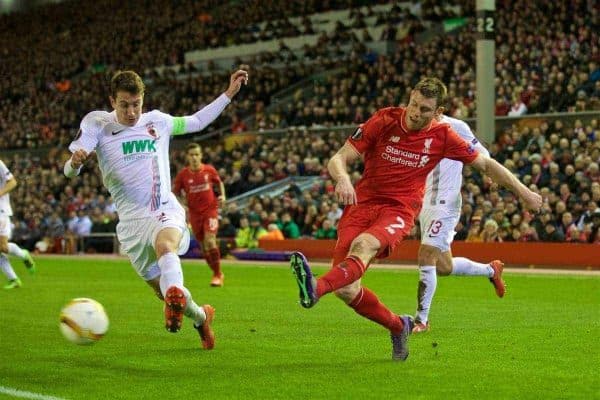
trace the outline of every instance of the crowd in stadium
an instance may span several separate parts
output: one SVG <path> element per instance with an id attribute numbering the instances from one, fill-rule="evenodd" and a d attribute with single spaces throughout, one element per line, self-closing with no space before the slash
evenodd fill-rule
<path id="1" fill-rule="evenodd" d="M 79 178 L 68 182 L 61 169 L 69 154 L 65 151 L 84 114 L 91 109 L 107 109 L 106 78 L 128 58 L 126 66 L 140 71 L 148 84 L 145 109 L 159 108 L 174 115 L 188 114 L 217 97 L 230 71 L 202 70 L 190 64 L 160 71 L 155 67 L 181 64 L 185 51 L 295 36 L 311 32 L 310 19 L 304 18 L 298 30 L 285 20 L 294 16 L 347 8 L 356 2 L 268 1 L 272 7 L 261 7 L 265 2 L 253 1 L 247 9 L 224 13 L 213 0 L 185 1 L 180 6 L 189 13 L 163 13 L 160 0 L 125 27 L 119 21 L 135 9 L 132 4 L 114 11 L 106 0 L 89 7 L 66 8 L 60 4 L 40 8 L 27 14 L 34 22 L 53 17 L 58 28 L 49 35 L 39 23 L 32 32 L 22 32 L 18 15 L 0 16 L 1 75 L 10 78 L 0 81 L 0 150 L 48 148 L 42 153 L 15 152 L 3 159 L 20 183 L 11 196 L 15 211 L 13 236 L 16 242 L 40 251 L 106 251 L 106 242 L 86 243 L 83 249 L 77 238 L 93 232 L 114 232 L 117 218 L 110 196 L 103 188 L 92 160 Z M 358 124 L 365 121 L 376 108 L 401 104 L 416 81 L 423 75 L 434 75 L 448 83 L 451 98 L 448 114 L 462 119 L 474 116 L 474 33 L 469 25 L 452 36 L 438 36 L 418 45 L 413 36 L 431 22 L 453 15 L 450 11 L 422 1 L 420 18 L 399 8 L 385 15 L 377 15 L 377 24 L 393 27 L 401 21 L 410 27 L 405 36 L 385 30 L 385 39 L 395 41 L 395 52 L 378 54 L 365 44 L 372 38 L 356 34 L 349 28 L 361 28 L 362 13 L 356 11 L 352 21 L 319 38 L 318 42 L 295 55 L 282 43 L 279 51 L 236 60 L 251 65 L 252 82 L 210 129 L 227 128 L 227 133 L 274 128 L 288 129 L 285 136 L 257 136 L 255 141 L 226 151 L 221 138 L 204 145 L 204 160 L 218 169 L 230 198 L 287 176 L 322 176 L 318 184 L 303 192 L 293 185 L 282 198 L 255 197 L 247 209 L 238 210 L 233 202 L 222 213 L 220 237 L 238 238 L 239 247 L 257 246 L 252 238 L 279 231 L 285 237 L 335 238 L 335 226 L 341 210 L 333 198 L 333 184 L 326 174 L 327 161 L 346 137 L 337 132 L 313 134 L 302 127 Z M 540 190 L 545 200 L 543 213 L 535 215 L 522 211 L 512 196 L 494 187 L 488 187 L 483 178 L 466 166 L 463 193 L 463 212 L 456 239 L 471 241 L 560 241 L 600 243 L 600 130 L 597 118 L 586 121 L 551 121 L 533 127 L 514 125 L 500 132 L 490 148 L 492 156 L 520 177 L 523 182 Z M 496 77 L 496 116 L 513 116 L 538 113 L 600 110 L 600 60 L 598 7 L 582 0 L 567 2 L 497 2 Z M 273 94 L 324 69 L 340 71 L 314 82 L 310 90 L 295 92 L 293 101 L 282 105 L 271 104 Z M 182 151 L 173 151 L 173 172 L 185 165 Z M 110 16 L 115 30 L 108 35 L 97 31 L 108 22 L 98 16 Z M 462 8 L 462 16 L 472 17 L 474 9 Z M 342 37 L 350 48 L 344 50 L 337 44 Z M 217 10 L 210 15 L 201 11 L 210 8 Z M 81 50 L 95 48 L 93 55 Z"/>

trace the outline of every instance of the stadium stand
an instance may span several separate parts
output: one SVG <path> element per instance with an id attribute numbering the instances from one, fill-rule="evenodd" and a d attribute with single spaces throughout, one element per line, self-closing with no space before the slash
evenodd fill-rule
<path id="1" fill-rule="evenodd" d="M 403 103 L 412 85 L 423 75 L 436 75 L 448 82 L 452 97 L 449 114 L 463 119 L 474 116 L 474 38 L 469 28 L 474 9 L 461 7 L 459 2 L 421 2 L 419 7 L 383 2 L 365 8 L 353 1 L 288 1 L 250 2 L 249 13 L 208 0 L 178 2 L 182 12 L 169 12 L 168 0 L 155 2 L 124 28 L 121 18 L 139 11 L 135 1 L 115 12 L 107 0 L 70 7 L 68 2 L 42 7 L 26 13 L 0 17 L 0 73 L 8 78 L 0 81 L 0 155 L 21 183 L 12 195 L 15 212 L 15 240 L 29 249 L 58 252 L 111 251 L 113 245 L 101 237 L 113 231 L 118 217 L 91 161 L 85 173 L 69 185 L 62 173 L 65 151 L 82 116 L 91 109 L 106 108 L 106 78 L 117 68 L 132 68 L 142 72 L 147 83 L 146 109 L 159 108 L 174 114 L 186 114 L 217 96 L 231 65 L 251 64 L 252 81 L 234 107 L 210 128 L 224 133 L 205 143 L 205 161 L 216 166 L 232 199 L 222 231 L 231 238 L 243 215 L 259 219 L 264 228 L 274 223 L 282 227 L 284 214 L 289 214 L 303 237 L 323 237 L 330 221 L 335 227 L 336 205 L 325 165 L 348 134 L 346 126 L 364 122 L 375 108 Z M 510 195 L 484 184 L 480 176 L 465 167 L 464 208 L 456 239 L 480 241 L 561 241 L 600 243 L 600 148 L 598 116 L 584 111 L 600 110 L 599 7 L 585 2 L 498 2 L 496 115 L 523 116 L 553 112 L 568 112 L 558 117 L 547 116 L 534 122 L 516 119 L 501 124 L 496 143 L 490 144 L 493 156 L 545 196 L 544 212 L 538 216 L 521 211 Z M 242 208 L 235 197 L 282 179 L 299 176 L 322 177 L 303 190 L 292 184 L 281 197 L 255 196 Z M 447 18 L 464 17 L 464 27 L 445 36 L 425 34 Z M 174 172 L 183 165 L 183 154 L 176 140 L 173 153 Z M 263 132 L 238 142 L 229 138 L 247 130 Z M 231 58 L 238 45 L 255 46 L 251 53 Z M 26 32 L 18 22 L 23 16 L 32 19 L 35 30 Z M 42 22 L 50 18 L 56 22 L 54 32 L 45 32 Z M 203 60 L 201 54 L 224 52 L 221 60 Z M 79 239 L 95 233 L 97 240 Z M 107 23 L 115 29 L 105 33 Z"/>

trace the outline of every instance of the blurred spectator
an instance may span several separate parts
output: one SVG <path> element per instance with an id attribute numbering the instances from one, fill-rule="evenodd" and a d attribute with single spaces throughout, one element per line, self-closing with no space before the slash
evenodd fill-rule
<path id="1" fill-rule="evenodd" d="M 337 239 L 337 230 L 334 226 L 334 222 L 329 219 L 325 219 L 322 226 L 319 228 L 317 230 L 314 234 L 315 239 Z"/>
<path id="2" fill-rule="evenodd" d="M 294 220 L 292 220 L 290 212 L 285 211 L 282 215 L 280 228 L 285 238 L 290 239 L 296 239 L 300 237 L 300 231 L 298 226 Z"/>
<path id="3" fill-rule="evenodd" d="M 235 239 L 237 248 L 242 248 L 253 249 L 258 247 L 258 240 L 268 232 L 261 226 L 261 221 L 259 215 L 252 215 L 248 218 L 244 217 L 240 218 L 240 226 Z"/>
<path id="4" fill-rule="evenodd" d="M 499 227 L 497 222 L 492 219 L 485 220 L 483 232 L 481 234 L 481 238 L 483 242 L 503 242 L 499 235 L 498 231 Z"/>
<path id="5" fill-rule="evenodd" d="M 231 222 L 229 217 L 227 216 L 223 216 L 219 224 L 219 229 L 217 235 L 220 238 L 234 238 L 236 235 L 236 228 L 232 222 Z"/>
<path id="6" fill-rule="evenodd" d="M 283 240 L 285 239 L 283 234 L 279 228 L 276 223 L 269 223 L 267 227 L 267 233 L 265 233 L 262 237 L 261 235 L 261 239 L 276 240 Z"/>

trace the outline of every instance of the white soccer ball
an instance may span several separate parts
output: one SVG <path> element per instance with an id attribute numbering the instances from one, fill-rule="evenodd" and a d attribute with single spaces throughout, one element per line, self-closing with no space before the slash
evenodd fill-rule
<path id="1" fill-rule="evenodd" d="M 108 317 L 102 305 L 93 299 L 87 298 L 75 298 L 65 305 L 61 311 L 60 316 L 60 329 L 65 338 L 71 342 L 81 345 L 92 344 L 101 339 L 107 332 L 109 325 Z"/>

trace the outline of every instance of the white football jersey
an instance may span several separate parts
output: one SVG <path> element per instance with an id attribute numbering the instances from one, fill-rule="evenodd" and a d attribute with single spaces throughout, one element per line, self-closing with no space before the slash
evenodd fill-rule
<path id="1" fill-rule="evenodd" d="M 175 117 L 155 110 L 147 113 L 143 113 L 135 126 L 131 127 L 118 124 L 115 112 L 93 111 L 86 115 L 81 123 L 78 137 L 68 146 L 71 153 L 81 148 L 88 152 L 96 151 L 104 184 L 109 191 L 115 203 L 120 220 L 136 219 L 154 215 L 158 209 L 172 207 L 177 200 L 171 193 L 171 183 L 169 159 L 169 148 L 170 138 L 174 131 L 182 129 L 184 117 Z"/>
<path id="2" fill-rule="evenodd" d="M 426 189 L 423 204 L 423 208 L 445 208 L 451 210 L 460 210 L 462 204 L 461 193 L 463 164 L 461 162 L 444 158 L 429 174 L 426 181 Z M 489 152 L 477 139 L 468 125 L 463 121 L 443 115 L 441 122 L 449 124 L 462 138 L 473 146 L 478 152 L 489 156 Z"/>
<path id="3" fill-rule="evenodd" d="M 9 217 L 13 215 L 12 210 L 10 203 L 10 198 L 8 193 L 0 197 L 0 216 L 7 216 Z M 0 160 L 0 188 L 4 188 L 7 182 L 13 178 L 12 174 L 5 164 Z"/>

